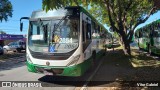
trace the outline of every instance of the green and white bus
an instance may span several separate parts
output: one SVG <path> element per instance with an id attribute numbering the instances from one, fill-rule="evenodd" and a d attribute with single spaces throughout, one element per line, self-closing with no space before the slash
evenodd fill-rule
<path id="1" fill-rule="evenodd" d="M 135 36 L 137 39 L 138 45 L 140 49 L 142 49 L 147 50 L 151 55 L 152 53 L 159 54 L 160 56 L 160 19 L 158 20 L 157 20 L 137 30 L 136 29 Z"/>
<path id="2" fill-rule="evenodd" d="M 21 31 L 23 28 L 23 24 L 22 19 L 29 19 L 29 28 L 28 32 L 27 41 L 26 52 L 27 62 L 27 67 L 29 72 L 40 73 L 46 73 L 50 75 L 67 76 L 80 76 L 85 73 L 88 68 L 95 64 L 95 60 L 96 56 L 98 56 L 104 53 L 105 53 L 105 41 L 107 33 L 108 33 L 104 26 L 100 24 L 97 20 L 82 7 L 78 6 L 71 6 L 69 7 L 65 7 L 64 9 L 52 10 L 47 12 L 45 11 L 34 11 L 32 14 L 30 18 L 28 17 L 22 17 L 20 20 L 20 27 Z"/>

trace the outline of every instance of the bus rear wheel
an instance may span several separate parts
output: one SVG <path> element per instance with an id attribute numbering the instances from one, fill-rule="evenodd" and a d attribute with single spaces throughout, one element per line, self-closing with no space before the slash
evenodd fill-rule
<path id="1" fill-rule="evenodd" d="M 96 63 L 96 51 L 93 51 L 92 54 L 92 60 L 91 64 L 93 65 L 91 65 L 93 69 Z"/>
<path id="2" fill-rule="evenodd" d="M 152 54 L 151 47 L 149 45 L 148 47 L 148 52 L 151 56 Z"/>
<path id="3" fill-rule="evenodd" d="M 143 50 L 142 49 L 139 44 L 138 42 L 138 46 L 139 50 Z"/>

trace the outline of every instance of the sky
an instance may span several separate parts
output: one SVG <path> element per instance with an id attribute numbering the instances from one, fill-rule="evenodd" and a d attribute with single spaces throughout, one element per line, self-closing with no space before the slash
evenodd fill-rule
<path id="1" fill-rule="evenodd" d="M 23 26 L 24 24 L 23 29 L 23 30 L 24 31 L 20 32 L 20 21 L 19 21 L 21 17 L 30 17 L 33 11 L 37 10 L 41 10 L 42 8 L 42 0 L 8 0 L 11 1 L 13 7 L 12 18 L 9 17 L 9 19 L 6 23 L 6 21 L 0 22 L 0 30 L 2 30 L 6 32 L 8 34 L 27 34 L 28 26 L 28 20 L 22 20 L 24 21 Z"/>
<path id="2" fill-rule="evenodd" d="M 2 30 L 6 32 L 8 34 L 27 34 L 28 26 L 28 22 L 27 20 L 23 20 L 23 26 L 24 24 L 23 30 L 24 31 L 20 32 L 20 21 L 19 21 L 21 17 L 30 17 L 33 11 L 37 10 L 41 10 L 42 8 L 42 0 L 10 0 L 12 4 L 13 8 L 13 13 L 11 14 L 13 14 L 12 18 L 8 18 L 10 19 L 6 22 L 5 21 L 1 22 L 0 23 L 0 30 Z M 158 19 L 160 19 L 160 11 L 150 17 L 146 22 L 138 26 L 137 28 L 139 28 L 154 21 Z"/>

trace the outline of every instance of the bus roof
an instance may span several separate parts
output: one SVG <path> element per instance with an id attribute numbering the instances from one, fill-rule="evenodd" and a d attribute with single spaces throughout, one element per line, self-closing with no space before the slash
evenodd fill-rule
<path id="1" fill-rule="evenodd" d="M 66 15 L 67 11 L 67 10 L 64 9 L 79 9 L 81 13 L 82 12 L 83 12 L 87 15 L 96 23 L 101 27 L 108 32 L 108 30 L 99 22 L 89 13 L 87 13 L 89 12 L 82 7 L 80 6 L 67 6 L 69 7 L 62 8 L 55 10 L 57 9 L 49 10 L 48 12 L 41 10 L 32 12 L 31 19 L 44 18 L 58 17 L 62 17 Z"/>
<path id="2" fill-rule="evenodd" d="M 159 23 L 160 25 L 160 19 L 157 20 L 152 22 L 142 27 L 137 29 L 136 31 L 138 31 L 144 28 L 150 27 L 151 25 L 155 25 Z"/>
<path id="3" fill-rule="evenodd" d="M 56 9 L 52 10 L 49 10 L 48 12 L 41 10 L 32 12 L 31 18 L 33 19 L 36 18 L 41 18 L 54 17 L 61 17 L 65 16 L 65 15 L 67 11 L 65 9 L 61 8 L 62 9 L 54 10 Z"/>

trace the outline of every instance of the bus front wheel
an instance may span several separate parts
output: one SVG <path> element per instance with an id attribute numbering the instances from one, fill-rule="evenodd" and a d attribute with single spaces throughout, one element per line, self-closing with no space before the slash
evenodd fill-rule
<path id="1" fill-rule="evenodd" d="M 21 53 L 21 49 L 19 48 L 17 48 L 17 52 L 20 53 Z"/>

